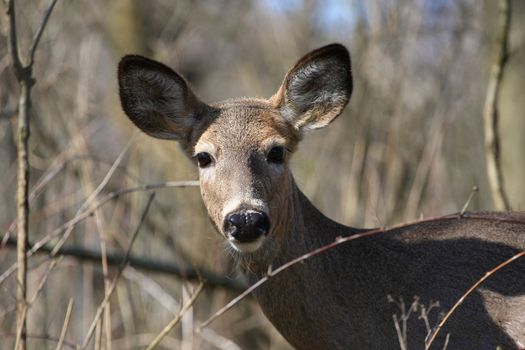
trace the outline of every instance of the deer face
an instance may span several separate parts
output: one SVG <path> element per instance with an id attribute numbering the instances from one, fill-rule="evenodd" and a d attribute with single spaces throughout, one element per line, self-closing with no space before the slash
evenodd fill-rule
<path id="1" fill-rule="evenodd" d="M 209 214 L 217 229 L 231 244 L 239 252 L 253 252 L 261 247 L 265 238 L 275 235 L 276 230 L 283 222 L 282 212 L 287 205 L 286 196 L 289 192 L 288 186 L 291 181 L 288 165 L 288 161 L 297 144 L 299 135 L 296 130 L 284 121 L 269 102 L 253 100 L 241 100 L 216 106 L 219 111 L 213 122 L 202 134 L 194 147 L 194 153 L 199 169 L 202 196 Z"/>
<path id="2" fill-rule="evenodd" d="M 125 56 L 119 66 L 119 81 L 122 106 L 129 118 L 143 131 L 157 138 L 178 140 L 188 156 L 194 158 L 199 170 L 202 197 L 215 227 L 229 242 L 233 248 L 242 254 L 248 254 L 260 251 L 264 247 L 275 250 L 280 240 L 285 239 L 293 212 L 291 201 L 293 182 L 288 165 L 289 160 L 304 131 L 324 127 L 339 115 L 349 99 L 352 87 L 349 54 L 343 46 L 335 44 L 313 51 L 301 59 L 287 74 L 277 93 L 270 100 L 254 99 L 238 99 L 210 105 L 201 102 L 192 92 L 183 78 L 169 68 L 157 62 L 138 56 Z"/>

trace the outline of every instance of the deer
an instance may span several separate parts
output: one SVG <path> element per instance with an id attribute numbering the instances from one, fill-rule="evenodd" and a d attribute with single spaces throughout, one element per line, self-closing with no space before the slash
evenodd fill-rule
<path id="1" fill-rule="evenodd" d="M 320 212 L 299 189 L 290 170 L 290 161 L 304 135 L 331 124 L 341 113 L 349 101 L 353 88 L 350 54 L 342 44 L 330 44 L 307 53 L 286 74 L 276 93 L 268 99 L 243 97 L 209 104 L 200 100 L 183 77 L 164 64 L 138 55 L 123 56 L 118 67 L 119 94 L 123 111 L 138 128 L 152 137 L 178 141 L 183 151 L 198 167 L 201 195 L 211 221 L 253 283 L 266 275 L 269 267 L 276 267 L 337 239 L 366 232 L 370 229 L 348 227 L 331 220 Z M 401 347 L 393 316 L 400 315 L 399 301 L 409 304 L 415 297 L 421 306 L 439 302 L 440 312 L 429 311 L 428 323 L 435 325 L 465 291 L 488 271 L 525 248 L 525 212 L 467 212 L 460 214 L 400 226 L 375 235 L 342 244 L 273 277 L 253 292 L 264 314 L 295 349 L 397 349 Z M 525 261 L 518 259 L 490 277 L 465 300 L 444 326 L 431 349 L 525 349 Z M 428 326 L 416 314 L 406 319 L 406 349 L 422 349 L 429 334 Z"/>

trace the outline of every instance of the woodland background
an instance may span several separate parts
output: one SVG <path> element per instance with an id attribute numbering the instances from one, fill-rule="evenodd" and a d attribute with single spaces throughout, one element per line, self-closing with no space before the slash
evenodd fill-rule
<path id="1" fill-rule="evenodd" d="M 137 132 L 120 109 L 115 69 L 121 56 L 128 53 L 142 54 L 166 63 L 185 76 L 201 99 L 210 102 L 237 96 L 272 96 L 288 68 L 307 51 L 332 42 L 344 43 L 351 51 L 355 93 L 343 115 L 329 128 L 307 135 L 291 161 L 299 186 L 318 207 L 331 218 L 351 226 L 385 226 L 425 216 L 436 216 L 460 211 L 475 186 L 479 187 L 468 210 L 494 210 L 487 174 L 483 121 L 483 110 L 493 62 L 498 48 L 499 1 L 492 0 L 332 0 L 252 1 L 213 0 L 93 1 L 58 1 L 45 30 L 34 60 L 29 153 L 32 197 L 29 224 L 29 242 L 38 242 L 111 192 L 140 185 L 197 179 L 196 169 L 174 143 L 152 139 Z M 246 299 L 199 334 L 193 329 L 240 292 L 245 284 L 208 220 L 197 187 L 180 188 L 158 188 L 132 248 L 132 257 L 150 269 L 127 266 L 86 348 L 125 349 L 146 347 L 177 312 L 196 287 L 195 269 L 213 278 L 176 328 L 163 340 L 162 347 L 180 349 L 290 349 L 251 299 Z M 151 191 L 136 191 L 107 202 L 72 228 L 63 248 L 71 254 L 61 259 L 37 253 L 28 260 L 28 297 L 38 293 L 28 309 L 28 349 L 55 348 L 70 300 L 73 305 L 65 339 L 65 349 L 82 344 L 143 214 Z M 7 274 L 17 257 L 12 241 L 16 234 L 16 133 L 19 90 L 8 51 L 7 4 L 0 2 L 0 238 L 0 349 L 12 349 L 15 339 L 16 274 Z M 510 37 L 498 103 L 500 121 L 501 165 L 512 209 L 525 210 L 525 1 L 513 0 L 511 10 Z M 48 1 L 16 1 L 19 44 L 22 49 L 28 48 Z M 112 175 L 95 198 L 88 199 L 108 174 Z M 55 237 L 45 245 L 48 252 L 59 242 Z M 175 263 L 183 272 L 173 273 Z"/>

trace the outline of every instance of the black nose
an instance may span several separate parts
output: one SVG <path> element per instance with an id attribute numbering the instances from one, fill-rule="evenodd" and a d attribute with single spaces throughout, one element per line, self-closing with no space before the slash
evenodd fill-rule
<path id="1" fill-rule="evenodd" d="M 226 216 L 224 224 L 224 232 L 237 240 L 237 241 L 245 243 L 254 241 L 262 235 L 267 234 L 270 227 L 270 222 L 268 217 L 265 213 L 251 210 L 244 210 L 231 213 Z"/>

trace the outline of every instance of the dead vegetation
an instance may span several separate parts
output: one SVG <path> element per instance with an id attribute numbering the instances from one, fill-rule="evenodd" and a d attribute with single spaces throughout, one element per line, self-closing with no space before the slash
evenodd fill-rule
<path id="1" fill-rule="evenodd" d="M 249 298 L 209 327 L 196 334 L 194 329 L 237 294 L 247 283 L 239 276 L 208 221 L 195 185 L 196 173 L 174 143 L 156 141 L 134 132 L 119 108 L 116 81 L 116 64 L 124 53 L 140 53 L 168 63 L 184 75 L 199 94 L 209 101 L 244 95 L 268 96 L 275 90 L 287 66 L 302 53 L 329 42 L 342 42 L 351 49 L 355 87 L 351 103 L 335 127 L 308 136 L 292 163 L 301 188 L 329 217 L 353 226 L 383 226 L 415 218 L 460 211 L 475 184 L 480 190 L 470 203 L 470 209 L 492 209 L 493 202 L 486 172 L 482 114 L 492 64 L 497 47 L 498 9 L 496 2 L 403 0 L 395 1 L 256 1 L 156 1 L 116 0 L 117 1 L 58 2 L 41 38 L 33 68 L 32 103 L 27 115 L 31 133 L 27 150 L 29 170 L 28 217 L 27 287 L 22 308 L 27 311 L 27 333 L 16 325 L 15 303 L 21 303 L 16 274 L 16 222 L 17 156 L 17 134 L 20 96 L 25 92 L 19 85 L 8 49 L 9 22 L 6 15 L 7 5 L 1 2 L 0 65 L 0 165 L 0 231 L 3 237 L 0 252 L 0 345 L 12 349 L 17 339 L 27 335 L 27 348 L 69 348 L 120 349 L 147 347 L 174 318 L 177 325 L 162 341 L 164 348 L 197 349 L 288 349 L 288 345 L 267 322 Z M 523 18 L 525 7 L 520 1 L 512 1 L 514 18 L 509 31 L 507 70 L 501 82 L 500 105 L 501 164 L 511 208 L 525 209 L 525 186 L 520 176 L 525 170 L 523 100 L 525 81 L 519 77 L 525 63 Z M 45 1 L 16 1 L 19 47 L 31 48 L 49 3 Z M 199 275 L 207 281 L 197 301 L 198 289 Z M 188 312 L 179 315 L 182 304 Z"/>

